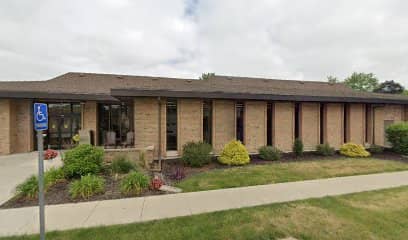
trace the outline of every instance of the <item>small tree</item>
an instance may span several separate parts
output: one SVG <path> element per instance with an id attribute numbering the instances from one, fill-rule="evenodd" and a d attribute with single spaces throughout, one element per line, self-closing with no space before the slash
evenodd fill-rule
<path id="1" fill-rule="evenodd" d="M 215 73 L 211 72 L 207 73 L 202 73 L 201 77 L 198 78 L 201 80 L 206 80 L 210 79 L 210 78 L 215 76 Z"/>
<path id="2" fill-rule="evenodd" d="M 404 91 L 405 90 L 403 86 L 393 80 L 389 80 L 382 83 L 375 89 L 374 88 L 374 92 L 378 93 L 397 94 L 402 94 Z"/>
<path id="3" fill-rule="evenodd" d="M 339 83 L 340 82 L 337 77 L 333 76 L 331 76 L 331 75 L 327 77 L 327 81 L 330 83 L 334 84 L 335 83 Z"/>
<path id="4" fill-rule="evenodd" d="M 370 92 L 377 88 L 378 84 L 378 80 L 373 73 L 367 73 L 369 74 L 364 73 L 360 73 L 354 72 L 351 76 L 345 79 L 344 83 L 351 88 L 357 90 Z"/>

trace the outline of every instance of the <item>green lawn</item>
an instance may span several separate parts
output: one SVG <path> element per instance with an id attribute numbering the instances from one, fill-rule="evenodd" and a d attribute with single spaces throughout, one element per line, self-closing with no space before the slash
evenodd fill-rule
<path id="1" fill-rule="evenodd" d="M 335 197 L 329 197 L 300 201 L 212 213 L 142 223 L 57 232 L 47 233 L 47 239 L 70 240 L 91 240 L 112 239 L 125 240 L 142 239 L 146 240 L 183 239 L 199 239 L 207 240 L 211 239 L 230 240 L 257 239 L 261 240 L 282 238 L 291 236 L 300 239 L 326 239 L 330 240 L 337 239 L 408 239 L 408 187 L 401 187 L 392 189 L 360 193 Z M 32 236 L 8 238 L 3 239 L 38 239 L 38 235 Z"/>
<path id="2" fill-rule="evenodd" d="M 255 165 L 222 169 L 217 169 L 197 174 L 187 178 L 176 185 L 187 192 L 246 186 L 275 183 L 295 181 L 344 176 L 357 175 L 384 172 L 408 170 L 408 164 L 396 161 L 382 160 L 371 158 L 345 158 L 347 159 L 329 160 L 323 160 L 283 163 L 260 165 Z"/>

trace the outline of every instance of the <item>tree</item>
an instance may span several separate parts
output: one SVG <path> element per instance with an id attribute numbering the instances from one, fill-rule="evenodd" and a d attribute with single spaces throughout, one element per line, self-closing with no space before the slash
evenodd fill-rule
<path id="1" fill-rule="evenodd" d="M 403 93 L 405 89 L 404 88 L 401 84 L 398 83 L 393 80 L 388 80 L 390 81 L 386 81 L 378 85 L 378 86 L 375 90 L 374 88 L 374 92 L 379 93 L 398 94 L 399 94 Z"/>
<path id="2" fill-rule="evenodd" d="M 328 82 L 331 83 L 336 83 L 340 82 L 337 77 L 333 76 L 331 76 L 331 75 L 327 77 Z"/>
<path id="3" fill-rule="evenodd" d="M 354 72 L 351 76 L 345 79 L 344 83 L 351 88 L 356 90 L 363 91 L 371 92 L 372 91 L 378 86 L 378 80 L 373 73 L 367 73 L 369 74 L 364 73 L 360 73 Z"/>
<path id="4" fill-rule="evenodd" d="M 201 77 L 198 79 L 203 80 L 208 80 L 210 78 L 215 76 L 215 73 L 209 73 L 211 72 L 207 73 L 202 73 Z"/>

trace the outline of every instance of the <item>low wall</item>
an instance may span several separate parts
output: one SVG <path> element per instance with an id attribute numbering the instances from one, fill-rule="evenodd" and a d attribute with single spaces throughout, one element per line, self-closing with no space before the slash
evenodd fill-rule
<path id="1" fill-rule="evenodd" d="M 139 148 L 128 148 L 108 149 L 104 149 L 105 152 L 104 157 L 105 162 L 111 163 L 116 157 L 124 156 L 125 157 L 139 166 L 145 167 L 149 167 L 149 164 L 153 162 L 153 148 L 148 148 L 143 149 Z"/>

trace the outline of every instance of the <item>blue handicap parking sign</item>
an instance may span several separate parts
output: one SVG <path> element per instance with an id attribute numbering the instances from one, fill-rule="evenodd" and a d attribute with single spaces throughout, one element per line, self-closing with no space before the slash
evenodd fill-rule
<path id="1" fill-rule="evenodd" d="M 34 127 L 36 131 L 40 131 L 47 130 L 48 128 L 48 113 L 47 104 L 39 103 L 34 103 L 34 113 L 33 111 L 34 119 Z"/>

